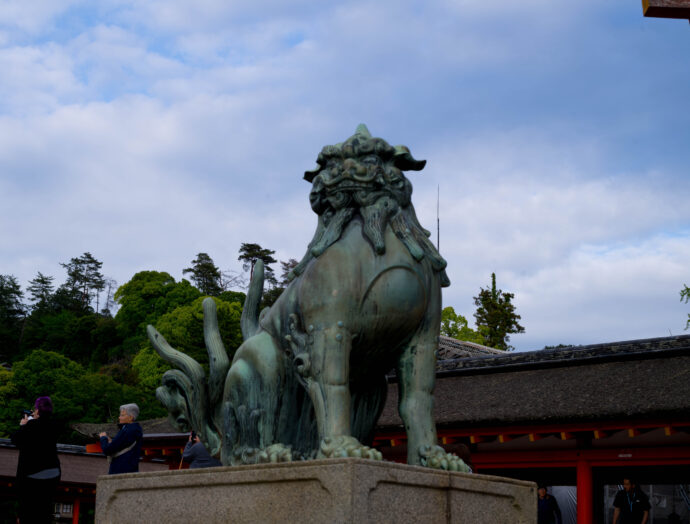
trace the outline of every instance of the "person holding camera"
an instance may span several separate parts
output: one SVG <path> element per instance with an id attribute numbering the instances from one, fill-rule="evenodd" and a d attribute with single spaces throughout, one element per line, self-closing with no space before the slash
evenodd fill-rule
<path id="1" fill-rule="evenodd" d="M 135 421 L 139 413 L 138 405 L 133 403 L 120 406 L 119 423 L 120 430 L 114 438 L 110 439 L 105 432 L 99 433 L 101 448 L 103 452 L 108 458 L 110 464 L 108 474 L 114 474 L 138 472 L 143 436 L 143 431 L 141 425 Z"/>
<path id="2" fill-rule="evenodd" d="M 190 435 L 182 456 L 183 460 L 190 463 L 190 469 L 213 467 L 222 466 L 221 462 L 211 456 L 194 430 Z"/>
<path id="3" fill-rule="evenodd" d="M 36 399 L 33 411 L 25 410 L 18 430 L 11 435 L 11 441 L 19 449 L 19 453 L 16 478 L 19 495 L 19 523 L 52 523 L 53 507 L 53 498 L 60 480 L 61 473 L 57 450 L 57 430 L 52 419 L 53 405 L 50 397 L 44 396 Z"/>

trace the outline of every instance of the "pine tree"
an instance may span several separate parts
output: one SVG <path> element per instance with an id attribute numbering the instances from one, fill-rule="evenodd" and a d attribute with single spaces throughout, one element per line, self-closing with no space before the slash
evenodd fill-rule
<path id="1" fill-rule="evenodd" d="M 18 352 L 22 333 L 22 327 L 25 316 L 24 307 L 22 303 L 23 292 L 15 276 L 9 275 L 0 275 L 0 359 L 13 357 Z"/>
<path id="2" fill-rule="evenodd" d="M 66 282 L 63 286 L 72 296 L 79 296 L 83 308 L 87 309 L 90 305 L 92 300 L 105 286 L 105 279 L 103 275 L 100 271 L 103 263 L 94 258 L 89 252 L 85 252 L 81 257 L 72 258 L 69 263 L 60 263 L 67 270 L 68 278 Z"/>
<path id="3" fill-rule="evenodd" d="M 49 307 L 53 300 L 54 287 L 53 284 L 54 277 L 44 275 L 40 272 L 38 272 L 37 276 L 29 282 L 27 289 L 30 294 L 33 310 L 45 309 Z"/>
<path id="4" fill-rule="evenodd" d="M 273 256 L 275 252 L 274 250 L 266 249 L 257 244 L 249 243 L 242 243 L 239 251 L 240 255 L 237 259 L 243 262 L 243 267 L 244 271 L 250 271 L 250 282 L 253 275 L 254 266 L 258 260 L 263 260 L 265 267 L 265 279 L 272 287 L 277 284 L 273 269 L 269 265 L 278 262 Z"/>
<path id="5" fill-rule="evenodd" d="M 192 261 L 192 266 L 183 270 L 183 274 L 191 273 L 191 279 L 199 290 L 205 295 L 212 296 L 218 296 L 223 290 L 221 286 L 221 273 L 218 267 L 214 263 L 211 257 L 206 253 L 198 253 L 197 258 Z"/>
<path id="6" fill-rule="evenodd" d="M 501 291 L 496 286 L 496 276 L 493 272 L 491 276 L 492 281 L 490 289 L 481 288 L 478 296 L 473 298 L 477 309 L 474 315 L 478 330 L 484 339 L 484 345 L 503 350 L 515 349 L 507 343 L 510 339 L 509 334 L 516 333 L 523 333 L 524 329 L 518 322 L 521 318 L 515 311 L 515 307 L 510 300 L 514 299 L 514 294 Z"/>

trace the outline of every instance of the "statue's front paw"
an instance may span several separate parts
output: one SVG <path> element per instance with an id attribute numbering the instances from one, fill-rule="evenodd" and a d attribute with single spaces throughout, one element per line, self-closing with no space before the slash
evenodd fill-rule
<path id="1" fill-rule="evenodd" d="M 437 445 L 433 446 L 426 445 L 420 447 L 419 451 L 421 466 L 450 471 L 471 472 L 471 469 L 467 466 L 463 460 L 456 455 L 451 453 L 447 453 L 443 448 Z"/>
<path id="2" fill-rule="evenodd" d="M 240 465 L 255 464 L 259 462 L 260 449 L 246 446 L 242 446 L 234 449 L 231 456 L 230 464 L 234 466 Z"/>
<path id="3" fill-rule="evenodd" d="M 291 447 L 278 443 L 267 447 L 258 454 L 258 463 L 272 463 L 289 462 L 293 461 L 293 455 Z"/>
<path id="4" fill-rule="evenodd" d="M 377 450 L 361 444 L 357 439 L 351 436 L 340 436 L 336 437 L 326 437 L 321 442 L 317 458 L 331 458 L 352 457 L 369 459 L 374 460 L 382 460 L 382 454 Z"/>

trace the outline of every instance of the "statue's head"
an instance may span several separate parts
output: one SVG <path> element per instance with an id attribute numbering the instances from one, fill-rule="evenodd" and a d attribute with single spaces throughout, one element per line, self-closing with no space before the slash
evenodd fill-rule
<path id="1" fill-rule="evenodd" d="M 313 185 L 310 197 L 311 207 L 318 215 L 348 207 L 356 208 L 369 206 L 386 195 L 402 207 L 408 206 L 413 188 L 402 172 L 406 170 L 422 170 L 426 162 L 415 160 L 406 146 L 391 146 L 384 139 L 372 137 L 365 125 L 360 123 L 353 135 L 344 142 L 334 145 L 325 146 L 319 154 L 317 160 L 318 167 L 305 173 L 304 178 Z"/>
<path id="2" fill-rule="evenodd" d="M 317 158 L 317 168 L 305 173 L 304 178 L 312 184 L 310 203 L 319 220 L 314 236 L 303 259 L 291 273 L 290 279 L 302 273 L 311 260 L 320 256 L 325 250 L 339 239 L 346 226 L 355 218 L 361 219 L 363 233 L 378 256 L 386 252 L 385 230 L 390 227 L 398 239 L 403 243 L 415 260 L 420 261 L 426 257 L 431 263 L 434 270 L 440 272 L 442 286 L 450 284 L 444 270 L 446 263 L 428 238 L 430 234 L 419 224 L 411 202 L 412 186 L 402 171 L 423 169 L 426 163 L 413 158 L 406 146 L 392 146 L 380 138 L 372 137 L 365 125 L 361 124 L 357 128 L 355 134 L 342 143 L 323 147 Z"/>

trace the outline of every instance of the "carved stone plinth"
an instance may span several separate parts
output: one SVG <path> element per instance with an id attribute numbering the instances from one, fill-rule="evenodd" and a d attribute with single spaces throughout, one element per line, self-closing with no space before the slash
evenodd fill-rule
<path id="1" fill-rule="evenodd" d="M 198 522 L 211 523 L 268 523 L 272 522 L 335 523 L 429 522 L 440 523 L 536 523 L 536 487 L 533 483 L 498 477 L 446 472 L 388 462 L 381 462 L 358 459 L 336 459 L 269 465 L 246 466 L 103 476 L 97 482 L 96 523 L 160 522 L 165 524 Z"/>

